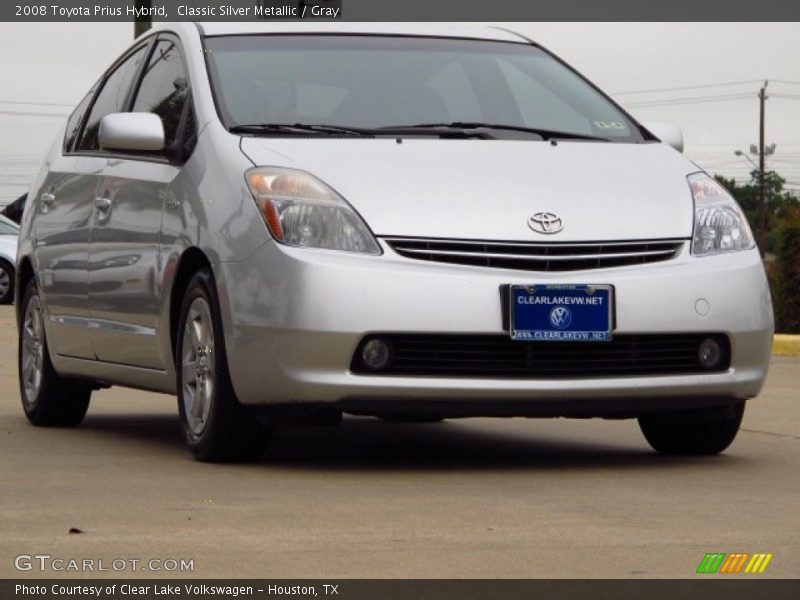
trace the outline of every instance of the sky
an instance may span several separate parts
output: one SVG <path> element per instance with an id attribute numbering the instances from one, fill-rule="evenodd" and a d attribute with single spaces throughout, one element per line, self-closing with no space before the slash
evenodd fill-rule
<path id="1" fill-rule="evenodd" d="M 733 155 L 735 150 L 745 150 L 758 141 L 758 90 L 765 80 L 770 80 L 766 108 L 766 142 L 777 148 L 766 164 L 786 178 L 793 189 L 800 191 L 800 23 L 496 23 L 529 36 L 565 60 L 627 108 L 638 120 L 672 122 L 684 131 L 687 156 L 709 171 L 746 181 L 752 168 L 745 158 Z M 69 113 L 99 75 L 133 41 L 132 23 L 0 23 L 0 207 L 25 192 L 44 154 Z"/>

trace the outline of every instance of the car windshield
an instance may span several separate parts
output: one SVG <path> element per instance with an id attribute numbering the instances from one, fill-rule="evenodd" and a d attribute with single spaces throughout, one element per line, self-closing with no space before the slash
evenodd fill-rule
<path id="1" fill-rule="evenodd" d="M 569 68 L 543 50 L 529 44 L 443 38 L 348 35 L 241 35 L 205 37 L 205 54 L 218 111 L 225 126 L 241 133 L 257 133 L 259 125 L 311 125 L 369 130 L 437 124 L 438 129 L 427 128 L 422 134 L 435 135 L 449 128 L 479 128 L 492 133 L 484 139 L 551 139 L 557 131 L 572 139 L 599 139 L 621 142 L 639 142 L 643 139 L 637 127 L 621 110 Z M 265 135 L 310 135 L 308 130 L 271 127 L 259 132 Z M 314 134 L 343 134 L 329 129 Z"/>

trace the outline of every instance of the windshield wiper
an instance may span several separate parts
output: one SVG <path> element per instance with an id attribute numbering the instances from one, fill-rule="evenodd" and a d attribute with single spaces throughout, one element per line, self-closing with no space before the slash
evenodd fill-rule
<path id="1" fill-rule="evenodd" d="M 468 135 L 476 130 L 499 130 L 516 131 L 536 135 L 545 140 L 570 139 L 601 141 L 611 141 L 606 138 L 584 134 L 505 124 L 497 124 L 478 122 L 452 122 L 448 123 L 425 123 L 402 126 L 391 126 L 380 128 L 378 130 L 389 132 L 393 134 L 412 133 L 419 131 L 452 130 L 461 131 Z"/>
<path id="2" fill-rule="evenodd" d="M 455 137 L 491 139 L 495 137 L 489 130 L 502 130 L 520 132 L 535 135 L 545 140 L 569 139 L 603 141 L 609 141 L 608 139 L 589 135 L 512 125 L 475 122 L 452 122 L 448 123 L 425 123 L 409 125 L 397 125 L 372 128 L 317 124 L 296 123 L 292 124 L 270 123 L 236 125 L 229 128 L 230 133 L 262 135 L 298 134 L 302 135 L 317 134 L 336 136 L 371 137 L 379 136 L 426 135 L 442 137 Z"/>
<path id="3" fill-rule="evenodd" d="M 341 135 L 360 137 L 375 135 L 373 131 L 369 129 L 341 126 L 296 123 L 292 124 L 268 123 L 261 124 L 248 124 L 236 125 L 229 128 L 230 133 L 253 134 L 308 134 Z"/>
<path id="4" fill-rule="evenodd" d="M 277 135 L 294 134 L 302 135 L 317 134 L 336 136 L 343 135 L 357 137 L 394 136 L 411 135 L 469 138 L 475 137 L 482 138 L 489 138 L 494 137 L 485 130 L 468 129 L 457 127 L 416 125 L 408 126 L 393 126 L 372 128 L 317 124 L 293 123 L 295 124 L 265 123 L 263 124 L 246 124 L 233 126 L 228 129 L 232 133 L 239 134 L 268 135 L 273 134 Z"/>

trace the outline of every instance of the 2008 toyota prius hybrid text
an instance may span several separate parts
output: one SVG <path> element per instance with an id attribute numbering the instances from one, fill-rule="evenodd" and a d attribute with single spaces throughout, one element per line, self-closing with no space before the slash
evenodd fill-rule
<path id="1" fill-rule="evenodd" d="M 637 418 L 648 442 L 660 453 L 711 454 L 725 450 L 739 429 L 746 401 L 759 393 L 767 373 L 773 328 L 770 293 L 754 238 L 737 203 L 715 180 L 681 155 L 681 131 L 664 124 L 640 124 L 573 69 L 531 40 L 501 29 L 343 24 L 192 24 L 160 25 L 138 40 L 99 79 L 71 115 L 31 188 L 22 224 L 16 272 L 20 389 L 25 413 L 35 425 L 76 425 L 83 419 L 93 390 L 117 384 L 176 395 L 185 442 L 200 460 L 231 460 L 259 456 L 274 422 L 286 416 L 337 421 L 343 413 L 417 422 L 475 416 Z"/>

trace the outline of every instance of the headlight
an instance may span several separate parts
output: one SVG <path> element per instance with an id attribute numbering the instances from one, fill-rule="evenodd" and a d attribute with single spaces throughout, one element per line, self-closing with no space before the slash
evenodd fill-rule
<path id="1" fill-rule="evenodd" d="M 754 245 L 754 239 L 746 218 L 734 199 L 721 184 L 705 173 L 695 173 L 687 177 L 694 201 L 695 218 L 692 245 L 692 254 L 701 256 L 752 249 Z"/>
<path id="2" fill-rule="evenodd" d="M 262 168 L 249 169 L 246 173 L 246 181 L 272 236 L 278 241 L 288 245 L 373 254 L 381 254 L 379 246 L 364 222 L 343 198 L 320 180 L 306 172 L 287 168 Z"/>

